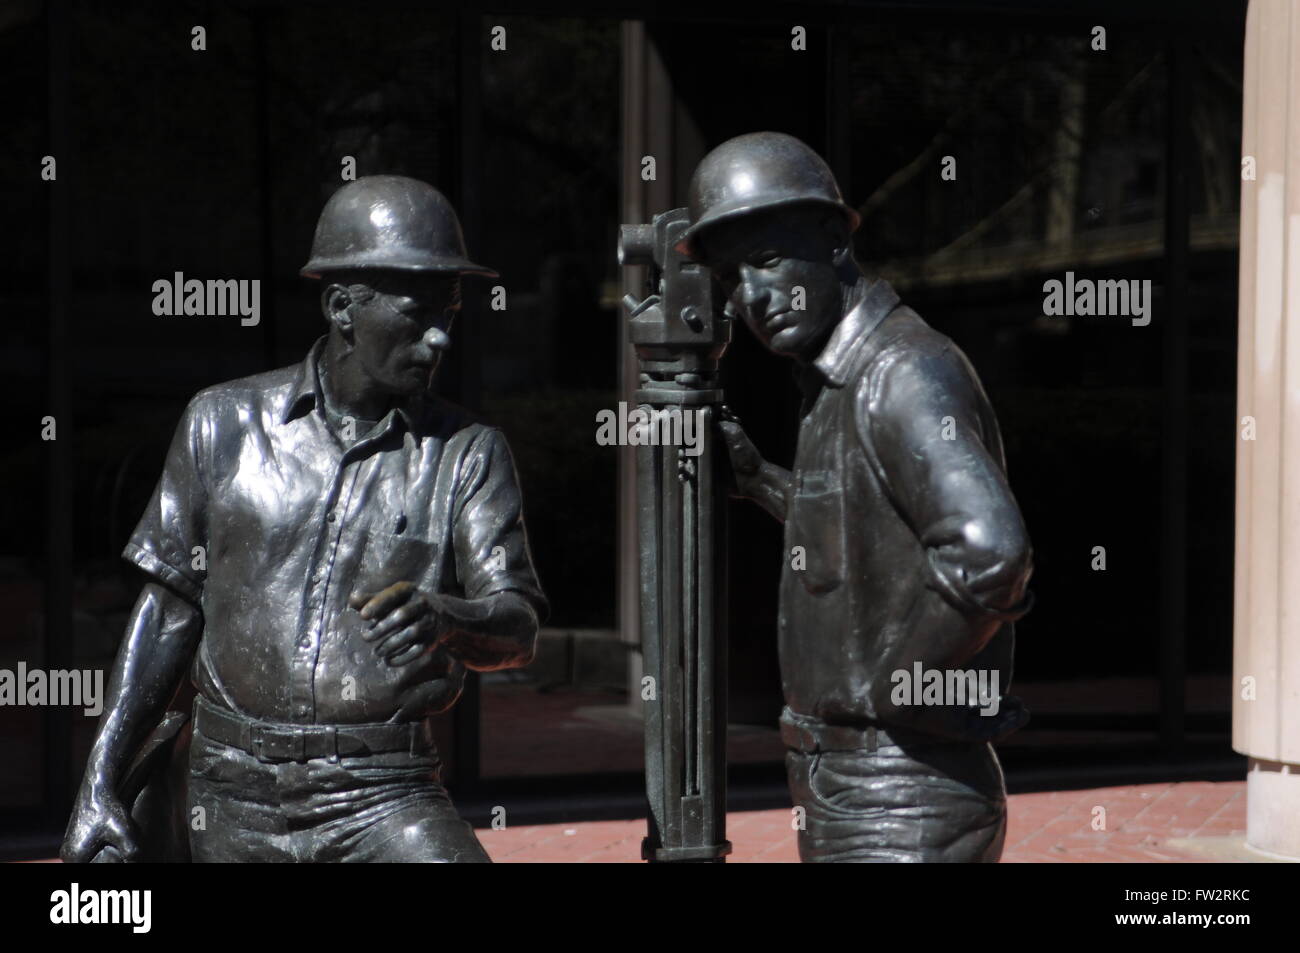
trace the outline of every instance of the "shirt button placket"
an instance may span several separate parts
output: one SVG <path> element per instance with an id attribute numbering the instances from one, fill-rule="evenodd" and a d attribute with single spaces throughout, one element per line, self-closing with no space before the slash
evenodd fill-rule
<path id="1" fill-rule="evenodd" d="M 328 587 L 326 581 L 332 568 L 339 532 L 338 508 L 339 490 L 346 469 L 341 463 L 335 475 L 332 497 L 335 503 L 325 514 L 326 523 L 334 529 L 332 533 L 327 529 L 323 534 L 328 543 L 323 570 L 319 562 L 310 577 L 310 583 L 315 591 L 310 601 L 312 607 L 310 631 L 299 638 L 293 668 L 293 714 L 297 720 L 308 721 L 314 714 L 314 682 L 315 668 L 319 652 L 320 637 L 325 623 L 326 599 Z"/>
<path id="2" fill-rule="evenodd" d="M 341 491 L 348 461 L 346 455 L 336 475 L 333 497 L 335 503 L 326 514 L 326 523 L 333 528 L 325 533 L 328 544 L 324 558 L 325 566 L 312 574 L 312 584 L 320 589 L 314 600 L 314 623 L 310 635 L 303 638 L 299 643 L 302 657 L 301 668 L 303 687 L 296 713 L 302 720 L 314 714 L 314 694 L 315 670 L 319 660 L 322 634 L 326 624 L 329 584 L 332 574 L 343 529 L 342 511 L 346 508 L 347 503 Z M 354 484 L 356 476 L 355 469 L 351 476 Z"/>

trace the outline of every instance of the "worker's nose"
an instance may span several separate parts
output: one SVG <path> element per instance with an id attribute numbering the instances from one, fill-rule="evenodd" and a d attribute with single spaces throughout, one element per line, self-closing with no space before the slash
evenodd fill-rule
<path id="1" fill-rule="evenodd" d="M 757 269 L 742 263 L 737 271 L 739 280 L 737 290 L 741 306 L 748 308 L 752 308 L 759 303 L 765 295 L 765 290 L 758 278 Z"/>
<path id="2" fill-rule="evenodd" d="M 431 349 L 437 352 L 443 351 L 450 347 L 451 341 L 449 335 L 442 329 L 435 327 L 430 327 L 424 334 L 422 338 L 422 342 Z"/>

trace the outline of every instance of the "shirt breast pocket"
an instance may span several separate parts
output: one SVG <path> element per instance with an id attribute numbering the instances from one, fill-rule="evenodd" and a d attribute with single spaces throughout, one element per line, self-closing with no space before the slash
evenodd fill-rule
<path id="1" fill-rule="evenodd" d="M 386 534 L 375 550 L 375 562 L 376 588 L 382 588 L 400 581 L 408 581 L 423 587 L 436 583 L 440 548 L 436 542 L 410 534 Z"/>
<path id="2" fill-rule="evenodd" d="M 787 519 L 787 548 L 791 566 L 806 589 L 812 594 L 823 594 L 837 589 L 844 582 L 845 550 L 845 511 L 842 485 L 838 474 L 833 471 L 808 471 L 798 476 Z"/>

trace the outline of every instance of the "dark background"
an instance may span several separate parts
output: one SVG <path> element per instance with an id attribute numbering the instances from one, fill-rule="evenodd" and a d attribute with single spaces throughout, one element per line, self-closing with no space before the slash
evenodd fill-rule
<path id="1" fill-rule="evenodd" d="M 829 159 L 848 201 L 862 212 L 858 257 L 970 355 L 1000 416 L 1011 478 L 1036 547 L 1036 609 L 1018 628 L 1017 680 L 1040 716 L 1004 758 L 1013 772 L 1158 762 L 1167 772 L 1229 757 L 1237 216 L 1244 5 L 959 3 L 764 6 L 548 5 L 528 11 L 388 2 L 135 3 L 17 0 L 0 6 L 0 78 L 8 95 L 6 149 L 0 151 L 0 192 L 10 225 L 0 235 L 7 340 L 2 361 L 12 439 L 1 444 L 0 666 L 109 667 L 140 580 L 118 555 L 155 482 L 164 449 L 186 400 L 203 386 L 298 361 L 323 327 L 314 284 L 298 277 L 322 203 L 340 183 L 341 156 L 355 156 L 358 174 L 406 173 L 438 185 L 460 210 L 472 256 L 500 270 L 509 309 L 486 308 L 487 282 L 470 285 L 442 389 L 506 429 L 524 485 L 530 538 L 557 629 L 577 633 L 616 629 L 616 455 L 594 443 L 595 412 L 618 401 L 619 272 L 614 256 L 620 198 L 623 20 L 640 18 L 672 81 L 676 141 L 661 163 L 683 205 L 690 170 L 707 149 L 736 134 L 766 128 L 797 134 Z M 617 678 L 593 689 L 570 671 L 559 686 L 527 675 L 469 691 L 452 728 L 458 795 L 489 800 L 498 789 L 581 794 L 635 790 L 636 726 L 600 736 L 618 751 L 590 766 L 591 735 L 552 728 L 584 703 L 622 704 Z M 0 822 L 12 844 L 61 829 L 95 724 L 66 710 L 0 709 Z M 781 704 L 774 643 L 780 528 L 754 507 L 734 507 L 731 628 L 733 720 L 771 729 Z M 790 463 L 798 402 L 789 369 L 739 330 L 725 365 L 728 399 L 771 459 Z M 1154 321 L 1042 317 L 1043 282 L 1070 269 L 1079 277 L 1152 280 Z M 178 271 L 197 278 L 260 278 L 263 319 L 153 316 L 151 283 Z M 544 733 L 533 761 L 492 748 L 513 731 Z M 775 758 L 755 758 L 753 778 L 780 781 Z M 808 51 L 791 53 L 792 23 L 807 26 Z M 507 27 L 507 52 L 489 50 L 489 29 Z M 40 181 L 42 156 L 57 157 L 57 182 Z M 58 440 L 40 441 L 40 419 L 57 417 Z M 944 155 L 957 157 L 957 181 L 940 180 Z M 1106 51 L 1089 48 L 1095 24 L 1107 27 Z M 207 51 L 191 50 L 193 25 L 206 27 Z M 1107 571 L 1091 570 L 1094 546 L 1106 547 Z"/>

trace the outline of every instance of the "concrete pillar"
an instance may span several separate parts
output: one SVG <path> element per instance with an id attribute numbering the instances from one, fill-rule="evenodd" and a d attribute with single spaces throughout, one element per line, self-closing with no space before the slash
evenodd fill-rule
<path id="1" fill-rule="evenodd" d="M 1233 748 L 1249 757 L 1247 844 L 1256 849 L 1300 859 L 1300 10 L 1288 0 L 1251 0 L 1247 18 L 1243 96 L 1243 176 L 1241 198 L 1234 642 Z"/>

